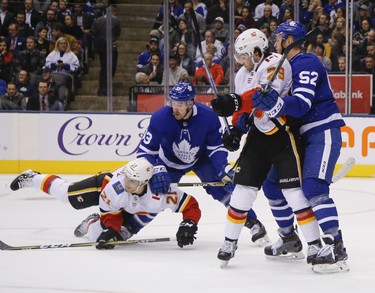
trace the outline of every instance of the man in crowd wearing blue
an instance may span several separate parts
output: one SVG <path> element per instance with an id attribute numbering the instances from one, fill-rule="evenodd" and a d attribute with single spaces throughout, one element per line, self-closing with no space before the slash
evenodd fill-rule
<path id="1" fill-rule="evenodd" d="M 280 97 L 278 92 L 272 89 L 265 91 L 261 88 L 252 96 L 252 101 L 255 108 L 263 110 L 270 118 L 277 118 L 284 114 L 296 118 L 300 126 L 300 133 L 305 154 L 303 162 L 302 179 L 302 186 L 303 192 L 310 203 L 321 229 L 324 234 L 323 239 L 326 244 L 318 252 L 316 257 L 312 260 L 313 270 L 319 272 L 338 272 L 350 270 L 346 263 L 347 255 L 339 225 L 338 214 L 336 206 L 330 195 L 330 189 L 334 168 L 340 154 L 342 143 L 340 128 L 345 125 L 333 95 L 326 70 L 323 63 L 312 53 L 303 54 L 300 47 L 295 47 L 287 54 L 287 59 L 290 63 L 292 70 L 292 95 Z M 280 24 L 275 31 L 276 37 L 275 49 L 281 53 L 290 45 L 305 36 L 306 32 L 302 24 L 296 21 L 291 21 Z"/>

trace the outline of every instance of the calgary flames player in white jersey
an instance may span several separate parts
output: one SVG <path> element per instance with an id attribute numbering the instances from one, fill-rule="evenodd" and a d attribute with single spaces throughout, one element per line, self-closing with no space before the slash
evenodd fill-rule
<path id="1" fill-rule="evenodd" d="M 272 119 L 263 111 L 257 110 L 249 123 L 250 114 L 253 110 L 251 98 L 261 84 L 267 84 L 280 61 L 281 55 L 268 52 L 268 41 L 266 37 L 259 29 L 247 29 L 235 40 L 235 60 L 244 66 L 238 71 L 235 81 L 236 94 L 222 95 L 210 102 L 218 115 L 227 117 L 233 115 L 232 121 L 233 125 L 230 129 L 230 134 L 224 132 L 223 139 L 224 145 L 231 151 L 239 149 L 242 135 L 248 133 L 245 144 L 237 161 L 237 166 L 234 180 L 235 186 L 228 209 L 225 227 L 225 240 L 219 251 L 218 256 L 224 267 L 235 254 L 238 239 L 248 210 L 252 208 L 258 192 L 265 182 L 269 171 L 277 172 L 278 180 L 276 187 L 280 188 L 282 193 L 278 188 L 274 188 L 275 194 L 266 194 L 270 204 L 272 212 L 276 216 L 279 208 L 285 209 L 291 221 L 276 220 L 279 226 L 280 240 L 274 244 L 265 247 L 265 253 L 268 258 L 277 258 L 287 254 L 291 257 L 296 259 L 303 258 L 302 244 L 294 230 L 293 223 L 293 211 L 308 244 L 314 245 L 320 242 L 318 225 L 309 203 L 301 190 L 301 147 L 299 141 L 298 129 L 288 124 L 285 115 L 277 119 Z M 292 83 L 291 67 L 288 61 L 284 61 L 271 87 L 282 96 L 288 92 Z M 312 253 L 309 245 L 308 254 L 308 263 L 316 248 Z"/>
<path id="2" fill-rule="evenodd" d="M 183 219 L 176 235 L 178 244 L 181 248 L 186 245 L 193 244 L 198 224 L 201 214 L 198 203 L 194 197 L 187 194 L 177 187 L 171 187 L 167 194 L 156 194 L 152 193 L 148 183 L 153 174 L 153 166 L 144 158 L 139 158 L 130 162 L 124 167 L 118 169 L 112 173 L 106 173 L 105 179 L 99 179 L 101 175 L 91 177 L 76 183 L 71 184 L 56 175 L 40 174 L 31 170 L 25 171 L 14 179 L 10 186 L 13 191 L 26 187 L 33 187 L 38 188 L 65 203 L 69 203 L 76 208 L 82 208 L 94 205 L 99 205 L 101 214 L 93 214 L 89 216 L 73 231 L 76 236 L 81 237 L 87 234 L 91 241 L 98 241 L 97 249 L 111 249 L 115 245 L 109 245 L 105 242 L 116 240 L 126 240 L 139 231 L 139 227 L 134 223 L 133 215 L 141 215 L 150 219 L 145 224 L 152 220 L 158 213 L 166 209 L 183 214 Z M 95 187 L 92 181 L 102 181 L 101 187 Z M 137 218 L 139 222 L 146 218 Z M 107 177 L 111 174 L 112 178 Z"/>

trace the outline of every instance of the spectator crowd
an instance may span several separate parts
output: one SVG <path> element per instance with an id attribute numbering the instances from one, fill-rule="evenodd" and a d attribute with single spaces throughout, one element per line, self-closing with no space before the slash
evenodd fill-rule
<path id="1" fill-rule="evenodd" d="M 169 84 L 173 85 L 180 80 L 189 81 L 196 85 L 209 85 L 208 78 L 203 65 L 203 59 L 206 63 L 216 85 L 227 85 L 229 81 L 229 58 L 228 54 L 230 42 L 229 27 L 229 0 L 169 0 L 169 21 L 168 44 L 164 43 L 164 31 L 163 27 L 164 9 L 163 4 L 156 16 L 149 41 L 144 52 L 140 53 L 136 67 L 136 84 L 164 85 L 163 74 L 164 46 L 168 45 L 170 53 L 169 59 Z M 346 73 L 346 61 L 351 53 L 352 64 L 350 64 L 353 73 L 373 74 L 373 90 L 375 90 L 374 62 L 375 52 L 375 4 L 369 0 L 360 0 L 354 1 L 352 41 L 351 47 L 347 53 L 346 44 L 348 36 L 346 29 L 346 0 L 303 0 L 298 2 L 299 21 L 304 25 L 307 31 L 319 27 L 322 33 L 305 45 L 306 52 L 311 52 L 319 57 L 329 73 L 342 74 Z M 234 20 L 234 40 L 243 31 L 250 28 L 256 28 L 264 32 L 269 39 L 270 51 L 274 51 L 272 33 L 280 23 L 294 20 L 295 1 L 289 0 L 270 0 L 262 1 L 234 0 L 235 11 Z M 200 28 L 200 35 L 203 57 L 198 48 L 198 41 L 190 13 L 192 7 Z M 236 63 L 235 70 L 240 67 Z M 375 114 L 373 108 L 370 113 Z M 373 105 L 375 105 L 373 94 Z"/>
<path id="2" fill-rule="evenodd" d="M 1 0 L 0 11 L 0 110 L 13 110 L 62 111 L 67 110 L 70 102 L 74 100 L 76 89 L 80 87 L 82 75 L 88 72 L 88 61 L 94 58 L 95 33 L 94 29 L 96 20 L 105 15 L 106 9 L 110 1 L 92 0 L 76 0 L 72 1 L 64 0 L 55 1 L 45 0 Z"/>
<path id="3" fill-rule="evenodd" d="M 43 0 L 0 0 L 0 110 L 67 110 L 70 102 L 74 100 L 75 90 L 81 86 L 81 78 L 88 70 L 88 61 L 94 58 L 94 46 L 98 52 L 101 65 L 98 96 L 106 96 L 106 53 L 104 21 L 105 13 L 108 4 L 117 2 L 108 0 L 61 0 L 57 1 Z M 230 56 L 228 55 L 231 37 L 235 40 L 240 33 L 249 28 L 257 28 L 264 32 L 269 39 L 270 51 L 274 51 L 272 33 L 281 22 L 294 20 L 295 0 L 233 0 L 235 9 L 233 37 L 229 33 L 229 0 L 167 0 L 169 7 L 167 14 L 169 22 L 168 43 L 163 42 L 165 31 L 163 27 L 164 5 L 161 5 L 149 34 L 149 41 L 144 52 L 140 52 L 136 66 L 135 83 L 143 85 L 162 85 L 166 83 L 164 75 L 164 58 L 168 58 L 168 81 L 170 86 L 180 81 L 189 81 L 210 91 L 209 80 L 203 62 L 208 66 L 214 82 L 217 86 L 228 85 L 230 77 Z M 299 21 L 305 26 L 307 31 L 319 27 L 322 33 L 305 45 L 305 51 L 317 55 L 330 73 L 345 74 L 347 60 L 352 60 L 350 67 L 353 73 L 373 74 L 373 90 L 375 91 L 374 61 L 375 51 L 375 4 L 370 0 L 354 0 L 352 39 L 348 53 L 345 46 L 349 35 L 346 31 L 346 0 L 300 0 L 298 4 Z M 198 48 L 198 39 L 194 27 L 191 12 L 193 10 L 198 23 L 202 52 Z M 114 42 L 113 49 L 113 69 L 116 70 L 117 56 L 117 49 Z M 119 35 L 120 25 L 116 19 L 117 28 L 112 36 L 115 41 Z M 95 31 L 102 31 L 100 40 L 95 42 Z M 169 46 L 169 56 L 164 56 L 164 46 Z M 43 93 L 44 86 L 47 82 L 47 91 Z M 375 105 L 370 112 L 375 115 Z M 235 72 L 240 66 L 235 63 Z M 373 106 L 375 101 L 373 94 Z"/>

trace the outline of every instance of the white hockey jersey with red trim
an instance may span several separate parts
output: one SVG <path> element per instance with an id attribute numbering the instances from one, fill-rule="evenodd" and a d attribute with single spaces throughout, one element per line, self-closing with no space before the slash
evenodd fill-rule
<path id="1" fill-rule="evenodd" d="M 190 200 L 192 196 L 188 195 L 183 191 L 176 187 L 171 187 L 169 192 L 166 194 L 153 194 L 148 185 L 146 193 L 141 196 L 129 193 L 125 191 L 125 175 L 117 174 L 105 187 L 100 195 L 99 206 L 102 211 L 111 212 L 116 212 L 122 209 L 131 214 L 139 214 L 158 213 L 166 209 L 170 209 L 174 212 L 183 212 L 186 205 Z"/>
<path id="2" fill-rule="evenodd" d="M 282 56 L 281 54 L 273 53 L 264 59 L 257 69 L 250 73 L 243 67 L 238 71 L 235 82 L 236 93 L 240 94 L 243 102 L 243 109 L 234 115 L 234 124 L 242 113 L 243 112 L 251 112 L 252 108 L 251 97 L 259 85 L 266 85 L 274 72 Z M 271 87 L 278 92 L 281 97 L 286 96 L 292 85 L 292 75 L 291 66 L 287 60 L 285 60 L 276 77 Z M 278 129 L 274 123 L 270 119 L 267 114 L 260 110 L 256 110 L 254 117 L 254 123 L 259 130 L 267 134 L 272 134 Z M 285 124 L 284 116 L 277 119 L 281 125 Z"/>

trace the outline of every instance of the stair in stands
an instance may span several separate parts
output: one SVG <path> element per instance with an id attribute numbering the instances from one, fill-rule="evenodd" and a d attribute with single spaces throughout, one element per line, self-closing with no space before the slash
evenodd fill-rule
<path id="1" fill-rule="evenodd" d="M 120 19 L 122 32 L 118 42 L 118 52 L 119 54 L 116 74 L 113 80 L 113 89 L 114 93 L 113 102 L 113 111 L 127 111 L 129 96 L 129 88 L 135 85 L 134 78 L 136 71 L 136 65 L 139 54 L 144 51 L 149 39 L 149 33 L 152 29 L 155 18 L 162 1 L 158 0 L 127 0 L 125 4 L 118 4 L 117 15 Z M 69 105 L 69 111 L 107 111 L 107 101 L 106 97 L 96 96 L 100 68 L 98 56 L 96 54 L 95 60 L 89 62 L 89 72 L 83 76 L 82 87 L 78 89 L 75 97 L 75 101 Z"/>

